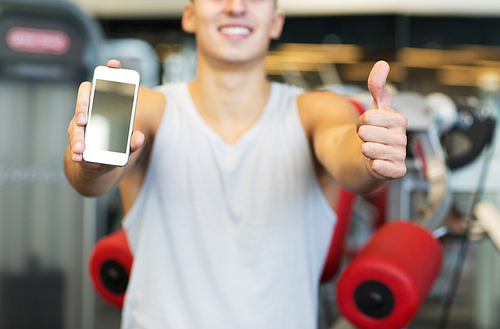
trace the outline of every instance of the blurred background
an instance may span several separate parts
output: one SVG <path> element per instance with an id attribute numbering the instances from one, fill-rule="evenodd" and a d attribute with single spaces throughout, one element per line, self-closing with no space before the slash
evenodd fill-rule
<path id="1" fill-rule="evenodd" d="M 443 269 L 429 296 L 408 328 L 500 328 L 500 262 L 498 244 L 500 217 L 491 212 L 483 216 L 473 211 L 478 202 L 489 202 L 496 207 L 500 204 L 500 150 L 494 130 L 500 112 L 500 0 L 437 0 L 429 1 L 371 0 L 331 1 L 278 0 L 278 6 L 286 12 L 287 19 L 281 39 L 272 43 L 266 62 L 269 78 L 311 89 L 331 89 L 352 99 L 365 109 L 371 101 L 367 92 L 366 79 L 375 60 L 384 59 L 391 64 L 388 86 L 394 97 L 394 108 L 409 117 L 408 173 L 403 179 L 391 182 L 388 197 L 383 200 L 384 211 L 362 198 L 358 198 L 352 220 L 346 256 L 346 263 L 382 223 L 399 218 L 411 219 L 429 228 L 441 240 L 445 254 Z M 119 328 L 120 312 L 97 296 L 89 280 L 87 258 L 97 240 L 119 229 L 122 216 L 118 191 L 97 199 L 81 198 L 67 183 L 61 164 L 67 141 L 66 128 L 73 115 L 78 84 L 91 78 L 93 68 L 112 58 L 121 59 L 123 67 L 139 70 L 142 84 L 151 87 L 164 83 L 193 79 L 196 69 L 196 46 L 192 37 L 181 30 L 180 19 L 185 0 L 36 0 L 0 0 L 0 328 Z M 319 328 L 329 328 L 339 320 L 333 282 L 322 286 L 320 296 Z"/>

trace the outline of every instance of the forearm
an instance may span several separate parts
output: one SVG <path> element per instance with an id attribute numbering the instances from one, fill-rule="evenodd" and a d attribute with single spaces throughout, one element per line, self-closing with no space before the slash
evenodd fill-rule
<path id="1" fill-rule="evenodd" d="M 371 170 L 370 160 L 362 154 L 362 142 L 355 131 L 355 127 L 351 124 L 347 124 L 342 126 L 324 130 L 322 134 L 316 137 L 314 144 L 315 152 L 317 158 L 322 165 L 343 188 L 354 193 L 361 194 L 369 192 L 375 189 L 383 184 L 384 180 L 378 179 Z"/>
<path id="2" fill-rule="evenodd" d="M 71 157 L 71 152 L 68 146 L 64 158 L 64 168 L 66 176 L 68 180 L 75 190 L 84 196 L 91 197 L 95 197 L 103 195 L 109 192 L 117 183 L 120 176 L 119 172 L 121 168 L 111 166 L 85 163 L 85 165 L 80 162 L 73 161 Z"/>
<path id="3" fill-rule="evenodd" d="M 358 116 L 348 102 L 340 96 L 332 93 L 310 93 L 298 98 L 298 104 L 305 130 L 313 145 L 314 153 L 318 160 L 340 185 L 346 189 L 355 193 L 366 193 L 380 186 L 385 181 L 403 177 L 407 171 L 405 162 L 407 141 L 406 132 L 408 119 L 391 108 L 392 99 L 385 86 L 389 68 L 387 62 L 377 62 L 371 72 L 368 81 L 368 86 L 373 99 L 370 109 Z"/>

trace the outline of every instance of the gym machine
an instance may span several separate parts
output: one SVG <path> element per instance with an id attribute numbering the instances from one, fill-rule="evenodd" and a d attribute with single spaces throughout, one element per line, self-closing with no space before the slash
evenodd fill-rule
<path id="1" fill-rule="evenodd" d="M 2 141 L 0 148 L 0 328 L 93 328 L 94 295 L 86 276 L 86 259 L 95 239 L 95 202 L 77 195 L 64 176 L 62 159 L 67 145 L 67 126 L 73 115 L 78 87 L 81 82 L 90 78 L 94 67 L 99 64 L 102 33 L 96 22 L 71 3 L 53 0 L 0 0 L 0 137 Z"/>

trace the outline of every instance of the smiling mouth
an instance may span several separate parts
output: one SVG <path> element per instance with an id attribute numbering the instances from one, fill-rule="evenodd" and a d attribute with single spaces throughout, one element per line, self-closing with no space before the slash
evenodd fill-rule
<path id="1" fill-rule="evenodd" d="M 251 31 L 249 28 L 240 26 L 232 26 L 228 27 L 223 27 L 219 30 L 223 33 L 228 35 L 237 36 L 241 36 L 248 35 L 252 32 Z"/>

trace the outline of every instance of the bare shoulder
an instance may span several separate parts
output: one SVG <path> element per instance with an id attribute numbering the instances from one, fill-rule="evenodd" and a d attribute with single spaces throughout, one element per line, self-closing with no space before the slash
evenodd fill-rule
<path id="1" fill-rule="evenodd" d="M 139 90 L 135 123 L 135 129 L 142 131 L 145 135 L 150 137 L 155 135 L 164 113 L 167 102 L 165 95 L 159 91 L 141 86 Z"/>
<path id="2" fill-rule="evenodd" d="M 127 169 L 121 179 L 119 184 L 123 208 L 126 214 L 133 204 L 140 190 L 144 180 L 148 166 L 149 160 L 151 156 L 152 148 L 156 133 L 161 121 L 167 104 L 167 100 L 164 94 L 155 90 L 140 86 L 135 122 L 134 125 L 134 130 L 138 130 L 145 134 L 145 142 L 140 148 L 131 155 Z"/>
<path id="3" fill-rule="evenodd" d="M 318 91 L 311 91 L 303 93 L 298 97 L 297 104 L 301 120 L 305 130 L 309 135 L 318 125 L 327 124 L 339 124 L 337 125 L 356 122 L 358 115 L 355 109 L 349 101 L 344 97 L 328 90 L 322 90 Z"/>
<path id="4" fill-rule="evenodd" d="M 325 105 L 330 104 L 333 102 L 341 102 L 346 101 L 344 97 L 332 91 L 328 90 L 317 90 L 315 91 L 309 91 L 305 92 L 299 96 L 299 102 L 301 101 L 311 103 L 311 102 L 315 104 L 320 104 L 324 103 Z"/>

